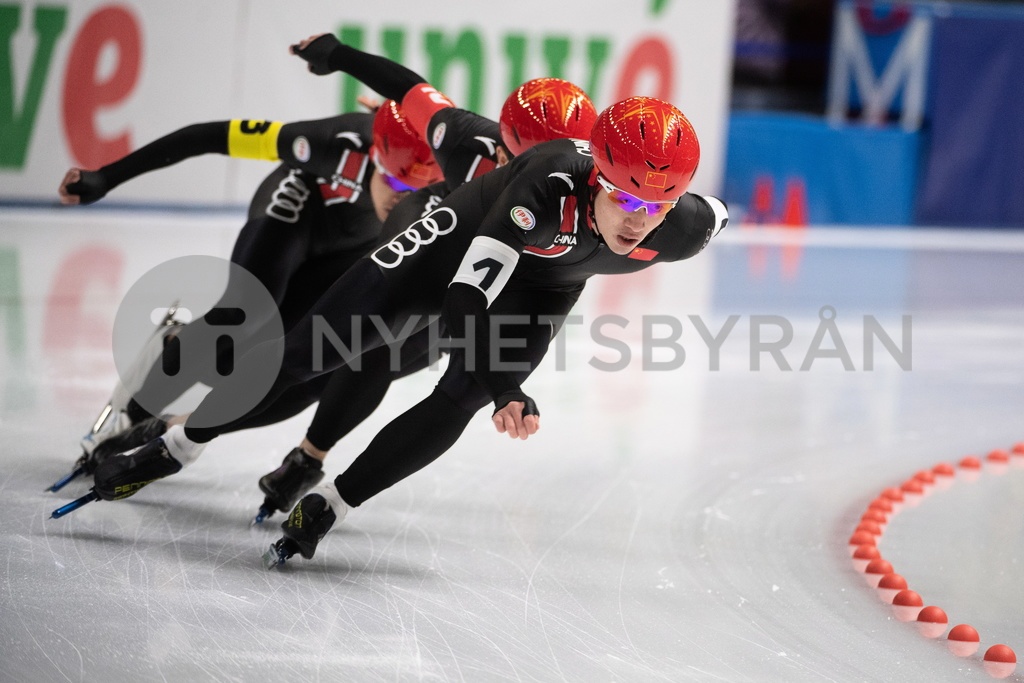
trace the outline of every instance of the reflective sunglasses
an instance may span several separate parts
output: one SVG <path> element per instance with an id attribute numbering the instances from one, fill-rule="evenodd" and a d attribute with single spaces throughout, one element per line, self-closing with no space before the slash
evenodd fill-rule
<path id="1" fill-rule="evenodd" d="M 622 210 L 631 214 L 643 208 L 648 216 L 663 216 L 676 206 L 678 200 L 666 201 L 645 201 L 617 187 L 598 174 L 597 181 L 608 194 L 609 198 Z"/>
<path id="2" fill-rule="evenodd" d="M 394 191 L 398 193 L 414 192 L 418 189 L 404 183 L 388 173 L 379 163 L 375 163 L 376 169 L 383 179 L 386 184 Z"/>

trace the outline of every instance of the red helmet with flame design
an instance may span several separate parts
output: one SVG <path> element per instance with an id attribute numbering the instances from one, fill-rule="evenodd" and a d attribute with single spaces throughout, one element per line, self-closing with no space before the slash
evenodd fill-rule
<path id="1" fill-rule="evenodd" d="M 597 170 L 609 182 L 618 188 L 647 202 L 661 202 L 677 200 L 686 190 L 696 171 L 700 156 L 698 139 L 690 122 L 677 108 L 666 102 L 651 97 L 632 97 L 612 105 L 600 113 L 590 136 L 591 150 Z"/>
<path id="2" fill-rule="evenodd" d="M 587 139 L 597 117 L 596 109 L 584 91 L 573 83 L 557 78 L 538 78 L 526 82 L 510 94 L 502 108 L 499 121 L 502 138 L 507 149 L 514 155 L 520 154 L 538 143 L 561 138 L 572 138 Z"/>
<path id="3" fill-rule="evenodd" d="M 410 189 L 419 189 L 443 179 L 443 174 L 428 145 L 417 134 L 409 123 L 401 106 L 393 100 L 387 100 L 377 109 L 373 123 L 373 141 L 371 157 L 378 170 Z"/>

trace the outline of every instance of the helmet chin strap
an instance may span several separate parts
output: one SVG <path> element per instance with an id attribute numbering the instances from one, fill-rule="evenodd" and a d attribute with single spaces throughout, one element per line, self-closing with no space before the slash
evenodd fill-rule
<path id="1" fill-rule="evenodd" d="M 604 240 L 600 232 L 597 228 L 597 223 L 595 209 L 597 193 L 602 190 L 597 182 L 598 169 L 594 166 L 588 180 L 588 186 L 590 189 L 590 200 L 588 204 L 587 217 L 588 226 L 598 237 L 603 244 Z"/>
<path id="2" fill-rule="evenodd" d="M 602 234 L 598 228 L 595 209 L 597 193 L 601 190 L 595 183 L 590 186 L 591 192 L 587 210 L 587 222 L 588 226 L 597 237 L 602 244 L 606 244 Z"/>

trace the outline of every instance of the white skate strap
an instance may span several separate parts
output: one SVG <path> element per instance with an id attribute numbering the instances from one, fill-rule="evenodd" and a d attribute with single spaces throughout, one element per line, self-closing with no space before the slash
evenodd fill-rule
<path id="1" fill-rule="evenodd" d="M 342 499 L 332 480 L 330 483 L 322 483 L 310 490 L 311 495 L 313 493 L 323 496 L 330 506 L 336 516 L 335 523 L 343 522 L 349 507 Z"/>
<path id="2" fill-rule="evenodd" d="M 178 424 L 170 427 L 162 437 L 170 455 L 181 464 L 183 468 L 188 466 L 197 460 L 205 448 L 205 443 L 200 444 L 193 442 L 186 437 L 183 425 Z"/>

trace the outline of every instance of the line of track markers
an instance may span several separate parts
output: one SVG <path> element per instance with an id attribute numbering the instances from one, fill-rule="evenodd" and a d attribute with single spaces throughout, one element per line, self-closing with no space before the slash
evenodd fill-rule
<path id="1" fill-rule="evenodd" d="M 906 579 L 895 571 L 891 564 L 882 557 L 877 545 L 889 521 L 904 507 L 915 507 L 930 490 L 945 490 L 951 487 L 957 477 L 974 482 L 984 473 L 1003 474 L 1011 465 L 1024 468 L 1024 442 L 1018 442 L 1009 452 L 1001 449 L 992 450 L 983 460 L 974 456 L 964 457 L 956 466 L 945 462 L 937 464 L 930 470 L 921 470 L 897 487 L 886 488 L 867 507 L 848 542 L 854 567 L 877 592 L 882 601 L 891 606 L 896 619 L 902 622 L 912 622 L 925 638 L 938 638 L 946 633 L 949 622 L 947 614 L 939 606 L 927 605 L 918 593 L 910 589 Z M 981 661 L 983 669 L 993 678 L 1005 678 L 1013 674 L 1016 666 L 1015 650 L 1004 644 L 992 644 L 985 652 Z M 981 648 L 981 635 L 969 624 L 957 624 L 950 629 L 946 638 L 947 649 L 957 657 L 973 657 Z"/>

